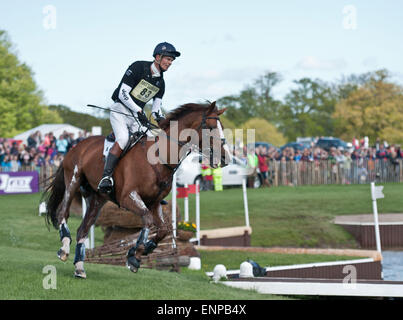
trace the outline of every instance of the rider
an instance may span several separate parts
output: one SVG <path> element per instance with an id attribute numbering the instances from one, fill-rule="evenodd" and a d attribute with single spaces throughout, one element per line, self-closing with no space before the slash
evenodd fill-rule
<path id="1" fill-rule="evenodd" d="M 165 85 L 163 77 L 163 72 L 167 71 L 175 58 L 180 56 L 180 51 L 179 53 L 171 43 L 163 42 L 156 46 L 153 53 L 154 61 L 137 61 L 130 65 L 118 86 L 113 93 L 112 98 L 115 102 L 110 109 L 118 112 L 110 112 L 110 120 L 116 139 L 106 159 L 102 178 L 98 186 L 98 191 L 106 193 L 111 192 L 114 183 L 112 178 L 112 174 L 122 152 L 129 140 L 129 127 L 133 133 L 139 131 L 144 127 L 148 127 L 149 122 L 142 108 L 153 98 L 152 115 L 158 124 L 164 118 L 161 111 L 161 104 L 165 89 Z M 128 117 L 121 113 L 132 113 L 133 117 Z"/>

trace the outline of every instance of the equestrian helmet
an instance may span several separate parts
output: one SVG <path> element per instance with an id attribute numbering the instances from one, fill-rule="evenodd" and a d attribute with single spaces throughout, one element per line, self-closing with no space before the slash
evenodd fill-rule
<path id="1" fill-rule="evenodd" d="M 156 56 L 156 55 L 169 56 L 175 59 L 175 58 L 180 56 L 181 55 L 180 52 L 176 51 L 175 47 L 171 44 L 166 42 L 162 42 L 157 45 L 154 50 L 153 55 L 154 59 Z"/>

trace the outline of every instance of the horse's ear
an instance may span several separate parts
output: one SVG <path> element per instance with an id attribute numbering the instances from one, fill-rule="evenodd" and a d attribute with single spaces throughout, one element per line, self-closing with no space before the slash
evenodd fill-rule
<path id="1" fill-rule="evenodd" d="M 207 111 L 207 114 L 211 114 L 216 108 L 216 101 L 215 101 L 213 102 L 212 102 Z"/>
<path id="2" fill-rule="evenodd" d="M 220 110 L 217 112 L 218 117 L 219 116 L 224 113 L 227 109 L 228 108 L 225 108 Z"/>

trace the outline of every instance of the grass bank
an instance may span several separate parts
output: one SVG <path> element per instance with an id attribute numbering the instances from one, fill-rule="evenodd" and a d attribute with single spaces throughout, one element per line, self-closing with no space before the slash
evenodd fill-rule
<path id="1" fill-rule="evenodd" d="M 332 223 L 333 218 L 338 215 L 361 214 L 372 214 L 372 205 L 369 185 L 322 185 L 320 186 L 280 187 L 272 188 L 248 189 L 248 198 L 250 221 L 253 230 L 251 242 L 253 246 L 315 247 L 348 248 L 357 248 L 357 243 L 343 228 Z M 225 227 L 245 225 L 242 193 L 241 189 L 233 188 L 218 192 L 210 191 L 201 193 L 201 229 L 211 229 Z M 385 198 L 378 200 L 378 213 L 403 213 L 403 184 L 390 183 L 384 185 Z M 190 219 L 195 221 L 195 198 L 192 194 L 189 199 Z M 183 200 L 179 198 L 178 202 L 183 215 Z"/>
<path id="2" fill-rule="evenodd" d="M 71 259 L 64 264 L 55 257 L 60 244 L 57 230 L 52 229 L 48 231 L 43 217 L 38 216 L 39 193 L 33 195 L 14 195 L 0 196 L 0 270 L 2 277 L 0 284 L 0 299 L 149 299 L 160 300 L 185 299 L 208 300 L 233 299 L 239 300 L 256 299 L 280 299 L 284 297 L 265 295 L 231 288 L 218 284 L 212 284 L 203 272 L 212 270 L 217 263 L 224 263 L 228 269 L 239 268 L 239 264 L 248 258 L 253 259 L 263 266 L 271 266 L 336 260 L 350 258 L 337 256 L 242 253 L 236 251 L 220 252 L 202 252 L 202 271 L 193 271 L 185 269 L 180 273 L 142 269 L 137 274 L 133 274 L 124 267 L 90 264 L 86 264 L 88 280 L 82 281 L 73 278 L 73 265 Z M 341 246 L 352 241 L 339 230 L 340 237 L 336 239 L 326 234 L 335 227 L 329 221 L 333 216 L 341 214 L 367 213 L 371 211 L 368 186 L 347 186 L 348 193 L 342 187 L 326 186 L 322 188 L 318 187 L 284 188 L 248 190 L 251 225 L 253 229 L 252 244 L 256 246 L 266 246 L 275 245 L 290 246 L 323 244 L 328 245 L 334 243 Z M 210 228 L 243 225 L 242 191 L 238 189 L 229 189 L 222 192 L 206 192 L 201 195 L 202 221 L 202 228 Z M 386 199 L 379 201 L 379 212 L 397 212 L 401 207 L 401 200 L 397 198 L 403 193 L 401 185 L 386 185 L 385 190 Z M 57 289 L 44 289 L 43 282 L 47 274 L 42 272 L 47 265 L 54 266 L 57 273 Z M 69 225 L 74 237 L 81 218 L 71 216 Z M 103 232 L 97 227 L 95 244 L 100 245 L 103 240 Z M 344 198 L 344 205 L 339 204 Z"/>

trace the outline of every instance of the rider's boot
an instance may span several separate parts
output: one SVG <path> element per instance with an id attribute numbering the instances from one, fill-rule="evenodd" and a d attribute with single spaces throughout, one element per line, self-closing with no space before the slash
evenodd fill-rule
<path id="1" fill-rule="evenodd" d="M 116 141 L 110 150 L 105 162 L 105 164 L 102 178 L 98 186 L 98 190 L 102 193 L 109 193 L 112 191 L 114 183 L 112 177 L 114 169 L 117 163 L 122 152 L 122 151 Z"/>

